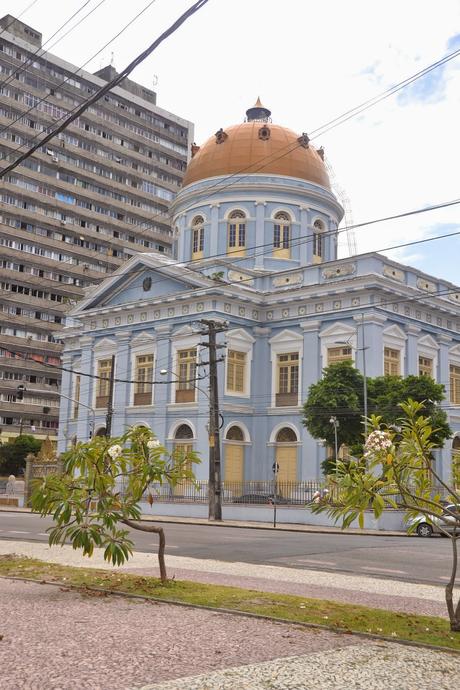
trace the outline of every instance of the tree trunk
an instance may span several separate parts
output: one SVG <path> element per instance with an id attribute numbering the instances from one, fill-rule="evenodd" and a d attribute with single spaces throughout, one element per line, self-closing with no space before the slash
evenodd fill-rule
<path id="1" fill-rule="evenodd" d="M 162 582 L 167 582 L 167 575 L 164 554 L 165 556 L 165 534 L 163 528 L 143 522 L 125 519 L 120 522 L 136 530 L 152 533 L 157 533 L 159 536 L 159 542 L 158 557 L 160 573 L 160 578 Z"/>
<path id="2" fill-rule="evenodd" d="M 458 557 L 457 550 L 457 535 L 451 535 L 452 551 L 453 551 L 452 558 L 452 569 L 450 579 L 445 588 L 445 595 L 448 612 L 449 613 L 450 627 L 451 631 L 456 632 L 460 632 L 460 598 L 456 607 L 454 607 L 453 598 L 453 593 L 457 570 Z"/>

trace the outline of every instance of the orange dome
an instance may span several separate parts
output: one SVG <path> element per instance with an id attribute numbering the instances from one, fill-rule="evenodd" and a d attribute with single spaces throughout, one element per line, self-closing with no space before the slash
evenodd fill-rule
<path id="1" fill-rule="evenodd" d="M 307 149 L 299 143 L 297 134 L 288 128 L 259 120 L 246 122 L 231 126 L 211 137 L 198 149 L 188 165 L 183 182 L 183 186 L 211 177 L 231 175 L 237 173 L 248 174 L 253 173 L 282 175 L 309 181 L 330 189 L 330 182 L 321 156 L 311 144 Z"/>

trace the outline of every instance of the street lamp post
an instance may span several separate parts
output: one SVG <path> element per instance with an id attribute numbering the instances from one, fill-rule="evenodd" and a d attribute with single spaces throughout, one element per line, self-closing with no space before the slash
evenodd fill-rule
<path id="1" fill-rule="evenodd" d="M 333 426 L 334 430 L 334 435 L 335 457 L 335 463 L 336 481 L 338 478 L 338 439 L 337 430 L 339 425 L 339 421 L 335 415 L 332 415 L 329 421 Z"/>

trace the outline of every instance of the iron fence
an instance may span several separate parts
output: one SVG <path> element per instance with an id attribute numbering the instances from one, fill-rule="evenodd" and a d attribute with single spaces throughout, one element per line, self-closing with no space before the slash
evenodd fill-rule
<path id="1" fill-rule="evenodd" d="M 280 505 L 304 505 L 312 502 L 315 494 L 324 490 L 325 482 L 315 481 L 277 482 L 275 494 L 273 481 L 267 480 L 265 481 L 222 482 L 222 500 L 223 504 L 271 505 L 275 502 Z M 155 502 L 196 503 L 206 504 L 208 500 L 208 481 L 182 481 L 174 487 L 164 484 L 151 484 L 150 492 Z"/>

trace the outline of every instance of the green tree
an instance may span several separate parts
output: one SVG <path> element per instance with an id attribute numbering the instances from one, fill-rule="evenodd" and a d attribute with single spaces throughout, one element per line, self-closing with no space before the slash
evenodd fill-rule
<path id="1" fill-rule="evenodd" d="M 432 378 L 425 375 L 417 376 L 411 375 L 406 377 L 394 376 L 384 376 L 368 379 L 368 408 L 370 414 L 377 414 L 381 416 L 383 422 L 388 425 L 395 424 L 401 415 L 400 401 L 411 399 L 423 404 L 422 413 L 430 417 L 433 429 L 433 440 L 437 447 L 442 447 L 446 439 L 452 436 L 452 432 L 448 423 L 446 413 L 438 406 L 445 396 L 444 386 L 435 382 Z"/>
<path id="2" fill-rule="evenodd" d="M 332 415 L 336 416 L 339 421 L 337 432 L 339 446 L 344 443 L 350 447 L 353 455 L 362 452 L 363 436 L 363 426 L 362 417 L 364 410 L 364 380 L 360 372 L 352 365 L 351 361 L 344 361 L 325 367 L 323 378 L 310 387 L 307 400 L 304 405 L 303 423 L 314 438 L 324 438 L 330 447 L 334 447 L 334 428 L 330 421 Z M 444 386 L 425 375 L 404 377 L 396 376 L 384 376 L 367 379 L 368 413 L 381 415 L 383 422 L 396 425 L 401 413 L 400 402 L 410 398 L 423 404 L 423 413 L 431 417 L 434 430 L 433 439 L 437 447 L 442 447 L 444 441 L 452 435 L 445 411 L 438 405 L 444 398 Z"/>
<path id="3" fill-rule="evenodd" d="M 360 441 L 363 431 L 362 421 L 363 403 L 363 378 L 360 372 L 352 366 L 351 361 L 344 361 L 325 367 L 323 378 L 316 383 L 310 386 L 307 400 L 303 408 L 303 423 L 314 438 L 325 439 L 330 446 L 334 447 L 334 428 L 330 421 L 331 416 L 335 415 L 339 421 L 337 431 L 338 445 L 346 444 L 350 446 Z"/>
<path id="4" fill-rule="evenodd" d="M 134 544 L 129 537 L 129 531 L 119 525 L 160 535 L 158 555 L 161 580 L 167 580 L 164 556 L 165 546 L 165 534 L 162 528 L 141 520 L 140 500 L 147 500 L 151 505 L 155 498 L 150 488 L 152 483 L 168 483 L 173 487 L 180 481 L 193 481 L 192 464 L 200 461 L 194 452 L 175 451 L 171 454 L 159 444 L 153 433 L 144 427 L 134 427 L 118 438 L 94 437 L 88 443 L 80 443 L 63 454 L 64 473 L 60 475 L 48 475 L 35 485 L 31 500 L 32 509 L 43 516 L 52 515 L 55 526 L 50 528 L 49 544 L 64 544 L 68 539 L 75 550 L 81 548 L 84 555 L 91 556 L 96 546 L 104 549 L 104 559 L 116 565 L 124 563 L 132 554 Z"/>
<path id="5" fill-rule="evenodd" d="M 28 454 L 36 454 L 40 449 L 42 442 L 38 440 L 32 435 L 20 435 L 10 440 L 5 444 L 0 446 L 0 474 L 8 475 L 11 474 L 17 475 L 26 467 L 26 458 Z"/>
<path id="6" fill-rule="evenodd" d="M 409 533 L 415 531 L 421 517 L 430 524 L 435 525 L 452 541 L 452 565 L 450 577 L 445 589 L 445 595 L 451 630 L 460 633 L 460 597 L 455 605 L 453 596 L 458 564 L 458 553 L 457 544 L 460 538 L 460 494 L 443 480 L 436 470 L 432 451 L 437 447 L 436 430 L 432 426 L 430 418 L 423 415 L 424 405 L 411 399 L 399 405 L 404 415 L 397 421 L 401 431 L 397 432 L 383 423 L 381 417 L 375 415 L 370 418 L 371 431 L 366 442 L 364 456 L 360 459 L 350 459 L 346 464 L 339 461 L 337 477 L 338 487 L 334 504 L 323 503 L 311 506 L 314 512 L 326 511 L 336 522 L 341 520 L 343 529 L 347 527 L 355 520 L 363 527 L 365 511 L 371 507 L 376 518 L 380 517 L 385 508 L 403 509 Z M 457 505 L 454 509 L 448 505 Z"/>

